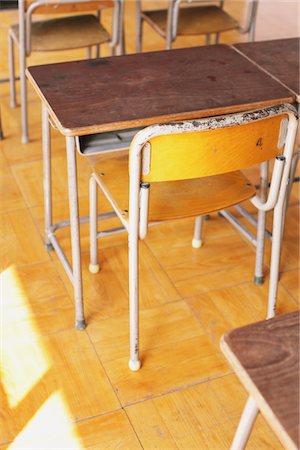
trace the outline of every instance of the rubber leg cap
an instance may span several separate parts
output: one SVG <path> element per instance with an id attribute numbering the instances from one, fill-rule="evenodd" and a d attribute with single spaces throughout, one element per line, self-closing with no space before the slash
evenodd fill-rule
<path id="1" fill-rule="evenodd" d="M 99 264 L 89 264 L 89 271 L 94 274 L 98 273 L 100 269 Z"/>
<path id="2" fill-rule="evenodd" d="M 202 240 L 196 239 L 194 238 L 192 241 L 192 247 L 196 249 L 200 248 L 201 246 L 202 248 Z"/>
<path id="3" fill-rule="evenodd" d="M 140 360 L 136 361 L 129 360 L 129 369 L 132 371 L 138 371 L 140 369 L 141 365 L 141 364 Z"/>
<path id="4" fill-rule="evenodd" d="M 76 323 L 76 329 L 79 330 L 84 330 L 86 328 L 86 324 L 84 319 L 82 320 L 77 320 Z"/>
<path id="5" fill-rule="evenodd" d="M 22 136 L 22 141 L 21 139 L 22 144 L 28 144 L 29 140 L 28 136 Z"/>
<path id="6" fill-rule="evenodd" d="M 255 276 L 254 279 L 254 284 L 257 285 L 263 285 L 264 281 L 264 277 L 262 276 Z"/>

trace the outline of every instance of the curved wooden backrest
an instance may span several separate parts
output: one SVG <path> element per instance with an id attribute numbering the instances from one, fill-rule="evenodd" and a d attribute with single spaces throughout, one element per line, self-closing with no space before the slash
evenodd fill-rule
<path id="1" fill-rule="evenodd" d="M 197 131 L 166 134 L 159 135 L 149 139 L 142 152 L 143 156 L 143 165 L 141 180 L 145 182 L 153 182 L 177 180 L 197 178 L 230 172 L 252 166 L 261 162 L 272 159 L 284 151 L 278 147 L 281 125 L 287 125 L 288 115 L 282 114 L 276 116 L 252 122 L 222 128 Z"/>
<path id="2" fill-rule="evenodd" d="M 114 3 L 113 0 L 103 0 L 93 1 L 81 3 L 63 3 L 63 0 L 45 0 L 45 5 L 36 8 L 33 13 L 36 14 L 53 14 L 74 13 L 88 11 L 94 11 L 102 7 L 113 7 Z M 27 10 L 30 5 L 37 0 L 26 0 L 25 5 L 25 10 Z"/>

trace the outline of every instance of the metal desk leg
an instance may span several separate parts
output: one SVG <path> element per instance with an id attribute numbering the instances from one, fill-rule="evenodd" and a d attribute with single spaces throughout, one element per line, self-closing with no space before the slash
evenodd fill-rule
<path id="1" fill-rule="evenodd" d="M 76 329 L 85 329 L 85 322 L 83 308 L 82 285 L 81 253 L 80 248 L 79 210 L 78 203 L 78 196 L 77 175 L 76 162 L 75 137 L 66 137 L 67 162 L 68 170 L 68 179 L 69 201 L 70 216 L 71 236 L 72 257 L 73 275 L 73 279 L 76 314 Z"/>
<path id="2" fill-rule="evenodd" d="M 245 448 L 256 419 L 259 412 L 259 410 L 254 399 L 250 396 L 247 401 L 238 426 L 234 439 L 230 448 L 230 450 L 242 450 Z"/>
<path id="3" fill-rule="evenodd" d="M 52 216 L 52 197 L 51 174 L 51 153 L 50 130 L 49 117 L 48 112 L 46 107 L 42 103 L 42 137 L 43 159 L 43 177 L 44 199 L 44 207 L 45 229 L 45 245 L 48 252 L 54 249 L 49 238 L 51 232 L 51 228 L 53 223 Z"/>

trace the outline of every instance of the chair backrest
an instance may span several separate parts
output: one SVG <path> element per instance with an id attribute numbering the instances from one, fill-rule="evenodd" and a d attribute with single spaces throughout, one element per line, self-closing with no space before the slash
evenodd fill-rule
<path id="1" fill-rule="evenodd" d="M 141 169 L 140 180 L 144 182 L 155 182 L 199 178 L 243 169 L 274 158 L 278 155 L 283 154 L 285 147 L 285 140 L 290 118 L 297 112 L 289 104 L 276 107 L 272 107 L 262 110 L 193 121 L 159 125 L 148 127 L 137 134 L 131 145 L 131 152 L 141 152 Z"/>
<path id="2" fill-rule="evenodd" d="M 96 10 L 100 7 L 113 7 L 114 5 L 113 0 L 108 0 L 80 1 L 76 0 L 72 2 L 69 0 L 25 0 L 25 11 L 27 11 L 30 6 L 35 3 L 39 3 L 39 5 L 33 10 L 33 14 L 56 14 L 73 13 Z"/>

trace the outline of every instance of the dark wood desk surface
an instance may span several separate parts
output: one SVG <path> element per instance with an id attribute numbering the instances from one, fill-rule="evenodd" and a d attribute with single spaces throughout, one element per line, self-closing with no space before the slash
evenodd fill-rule
<path id="1" fill-rule="evenodd" d="M 300 38 L 292 38 L 288 39 L 283 39 L 250 43 L 236 44 L 233 46 L 281 82 L 296 94 L 298 103 L 300 103 L 300 69 L 299 65 L 300 55 Z"/>
<path id="2" fill-rule="evenodd" d="M 232 331 L 225 335 L 221 343 L 222 349 L 238 376 L 249 393 L 255 400 L 259 408 L 282 442 L 287 448 L 298 449 L 300 432 L 299 417 L 299 384 L 300 380 L 299 369 L 300 311 L 295 311 L 269 320 L 249 325 Z"/>
<path id="3" fill-rule="evenodd" d="M 293 94 L 241 55 L 236 50 L 225 45 L 189 48 L 174 50 L 146 53 L 30 67 L 27 71 L 27 75 L 44 103 L 61 133 L 68 136 L 81 135 L 147 125 L 155 123 L 196 118 L 262 107 L 284 102 L 291 102 L 295 101 Z"/>

